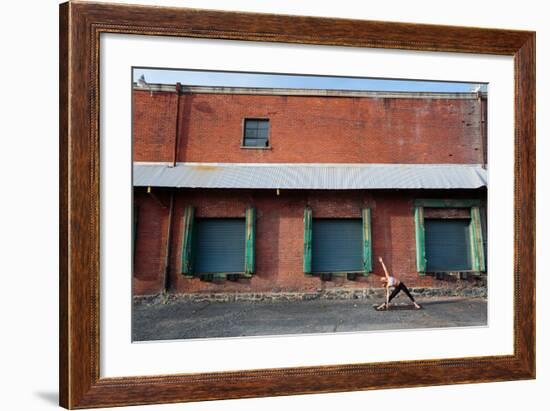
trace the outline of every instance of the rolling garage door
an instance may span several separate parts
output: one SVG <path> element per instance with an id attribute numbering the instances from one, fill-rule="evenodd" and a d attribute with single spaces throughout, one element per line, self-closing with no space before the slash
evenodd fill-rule
<path id="1" fill-rule="evenodd" d="M 447 271 L 454 271 L 471 270 L 470 235 L 469 227 L 470 223 L 470 219 L 425 219 L 425 248 L 428 272 Z"/>
<path id="2" fill-rule="evenodd" d="M 363 271 L 362 226 L 362 219 L 313 219 L 312 232 L 312 271 L 317 273 L 328 272 L 350 272 Z"/>
<path id="3" fill-rule="evenodd" d="M 244 271 L 245 259 L 245 219 L 206 218 L 195 219 L 194 247 L 195 253 L 195 273 L 239 273 Z"/>

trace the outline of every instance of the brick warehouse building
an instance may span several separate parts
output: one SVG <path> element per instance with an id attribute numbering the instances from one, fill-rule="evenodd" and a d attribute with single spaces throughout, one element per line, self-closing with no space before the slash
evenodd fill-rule
<path id="1" fill-rule="evenodd" d="M 482 93 L 424 93 L 205 87 L 157 84 L 133 88 L 133 141 L 134 233 L 133 291 L 136 296 L 154 295 L 166 292 L 189 295 L 301 293 L 338 291 L 358 293 L 380 286 L 381 267 L 377 258 L 382 255 L 388 268 L 411 287 L 435 290 L 463 289 L 486 283 L 486 95 Z"/>

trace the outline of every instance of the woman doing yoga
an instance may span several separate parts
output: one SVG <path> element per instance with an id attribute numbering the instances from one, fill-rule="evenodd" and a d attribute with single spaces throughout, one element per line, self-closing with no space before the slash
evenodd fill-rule
<path id="1" fill-rule="evenodd" d="M 404 291 L 405 293 L 413 303 L 416 309 L 420 309 L 421 307 L 415 300 L 408 289 L 404 283 L 393 276 L 390 276 L 388 271 L 383 261 L 382 257 L 378 257 L 383 269 L 386 276 L 381 279 L 385 286 L 385 302 L 375 309 L 380 310 L 388 309 L 389 304 L 394 297 L 398 295 L 400 291 Z M 390 287 L 394 287 L 391 296 L 389 292 Z"/>

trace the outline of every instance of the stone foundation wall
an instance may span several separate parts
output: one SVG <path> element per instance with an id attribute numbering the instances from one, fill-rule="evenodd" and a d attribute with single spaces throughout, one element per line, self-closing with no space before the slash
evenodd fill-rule
<path id="1" fill-rule="evenodd" d="M 347 288 L 334 288 L 309 292 L 281 292 L 259 293 L 197 293 L 138 296 L 134 296 L 134 303 L 139 304 L 173 303 L 182 302 L 232 302 L 237 301 L 260 302 L 303 301 L 312 300 L 364 300 L 368 299 L 377 300 L 383 300 L 385 295 L 384 288 L 351 289 Z M 416 299 L 438 297 L 466 297 L 487 298 L 487 290 L 486 286 L 468 287 L 454 287 L 444 288 L 420 287 L 410 288 L 411 292 Z M 406 298 L 402 292 L 397 298 Z"/>

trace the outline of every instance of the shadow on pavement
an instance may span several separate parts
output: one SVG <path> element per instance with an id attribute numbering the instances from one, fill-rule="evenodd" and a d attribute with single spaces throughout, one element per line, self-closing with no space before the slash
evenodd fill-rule
<path id="1" fill-rule="evenodd" d="M 393 306 L 390 306 L 389 308 L 385 310 L 383 309 L 377 310 L 377 306 L 372 307 L 377 311 L 383 312 L 384 311 L 419 311 L 421 310 L 417 310 L 413 305 L 397 305 Z"/>
<path id="2" fill-rule="evenodd" d="M 460 303 L 468 301 L 468 298 L 456 298 L 458 299 L 448 300 L 441 300 L 427 301 L 421 302 L 423 301 L 416 301 L 423 307 L 434 306 L 453 305 L 457 303 Z"/>

